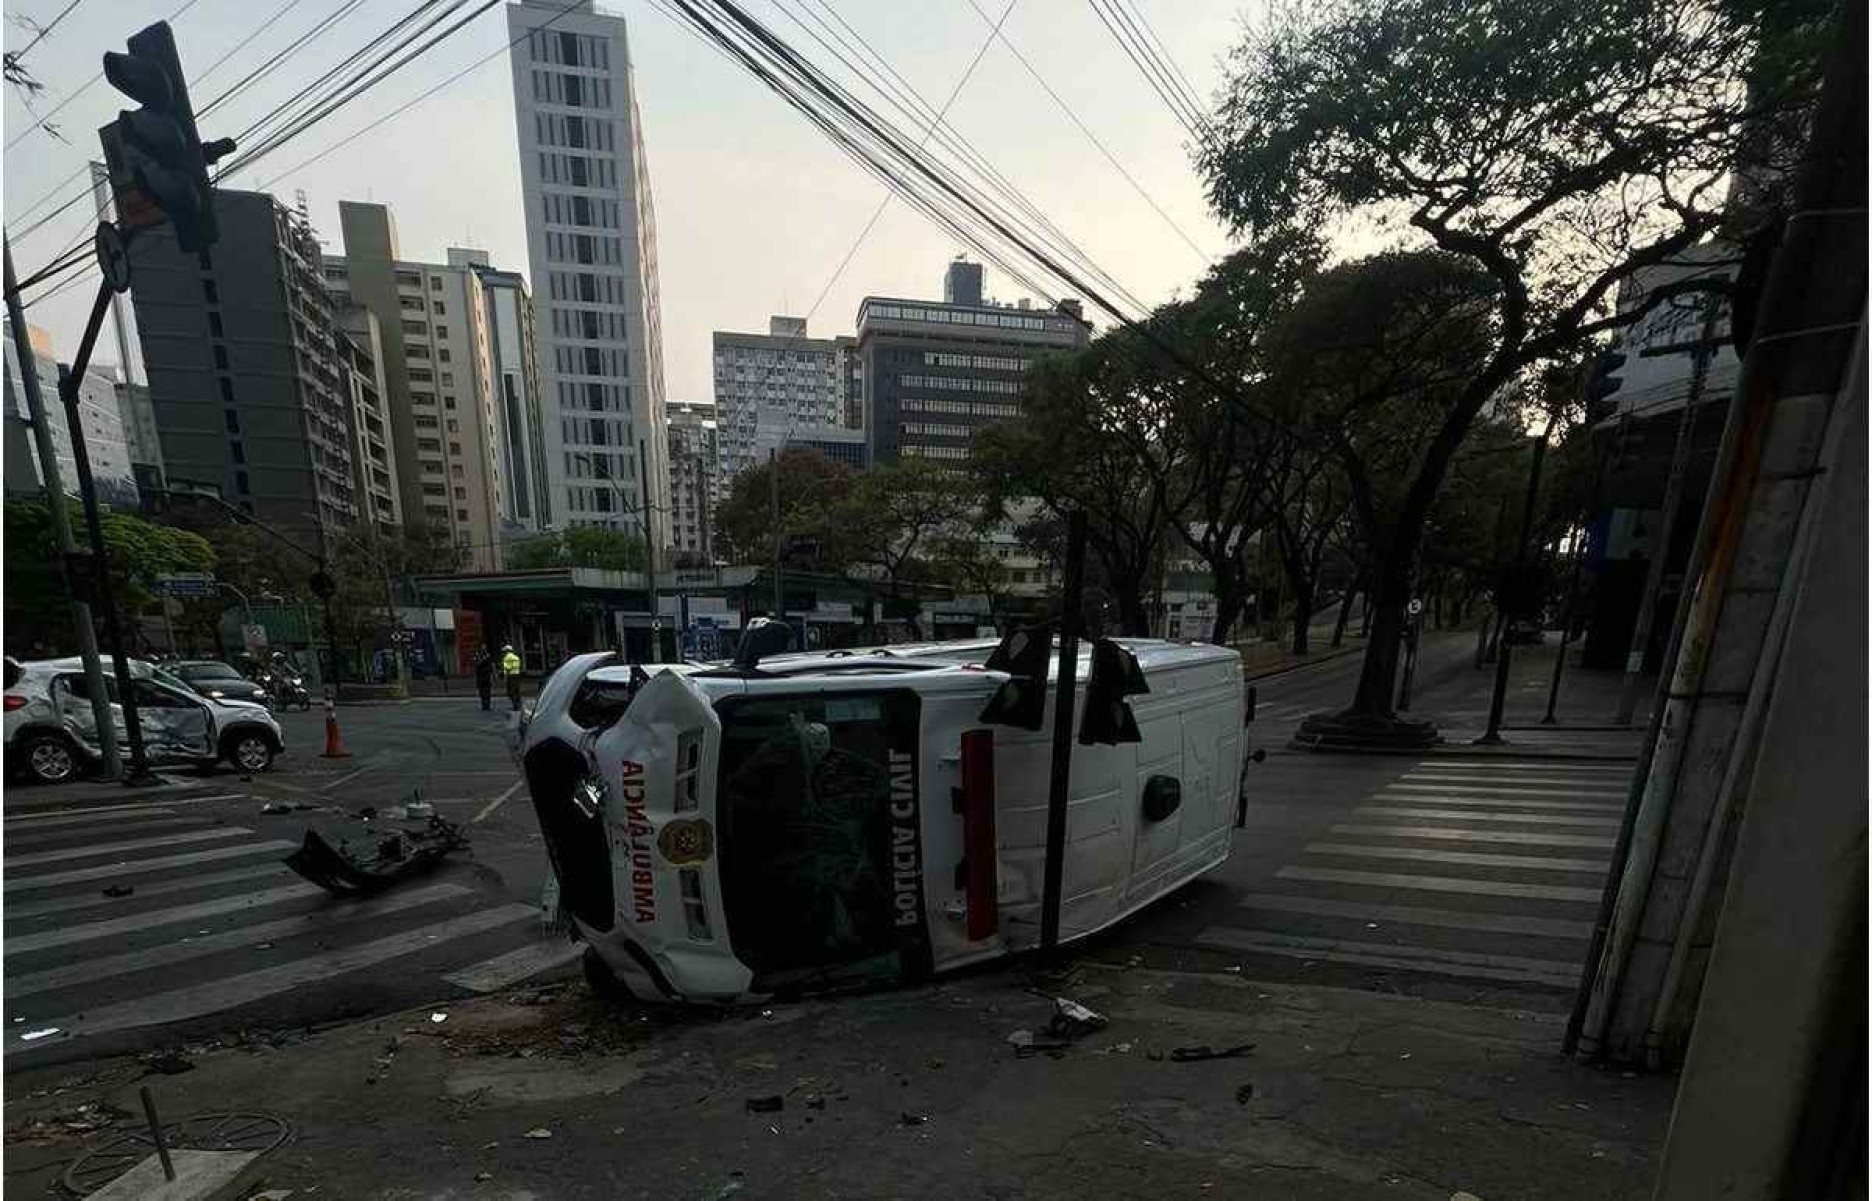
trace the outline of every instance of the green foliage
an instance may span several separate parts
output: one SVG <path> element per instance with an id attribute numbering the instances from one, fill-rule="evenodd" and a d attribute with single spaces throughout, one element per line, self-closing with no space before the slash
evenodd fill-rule
<path id="1" fill-rule="evenodd" d="M 10 500 L 5 503 L 4 526 L 8 551 L 5 596 L 9 645 L 25 648 L 38 644 L 48 648 L 70 647 L 69 600 L 47 509 L 41 500 Z M 156 575 L 215 570 L 217 559 L 212 545 L 188 530 L 153 523 L 133 514 L 107 510 L 99 514 L 115 593 L 125 623 L 151 605 Z M 81 547 L 88 546 L 82 506 L 68 499 L 67 511 L 74 538 Z"/>
<path id="2" fill-rule="evenodd" d="M 778 490 L 778 531 L 789 565 L 800 570 L 841 573 L 850 562 L 850 547 L 835 514 L 851 494 L 859 473 L 812 450 L 790 447 L 777 455 L 773 465 L 761 462 L 735 475 L 715 516 L 719 552 L 731 563 L 770 563 L 774 552 L 775 472 Z"/>
<path id="3" fill-rule="evenodd" d="M 623 531 L 599 526 L 576 526 L 566 530 L 544 533 L 510 543 L 504 548 L 503 563 L 508 570 L 529 570 L 550 568 L 581 567 L 620 571 L 642 571 L 648 562 L 642 537 Z"/>

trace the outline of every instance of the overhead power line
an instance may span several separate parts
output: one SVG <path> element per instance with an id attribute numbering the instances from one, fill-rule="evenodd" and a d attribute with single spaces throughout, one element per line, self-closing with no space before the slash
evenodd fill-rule
<path id="1" fill-rule="evenodd" d="M 363 0 L 343 0 L 335 10 L 323 17 L 287 45 L 260 62 L 245 76 L 216 96 L 199 106 L 195 111 L 198 121 L 261 80 L 292 58 L 299 50 L 332 28 L 347 15 L 359 7 Z"/>
<path id="2" fill-rule="evenodd" d="M 1206 263 L 1213 262 L 1212 258 L 1150 194 L 1097 135 L 1090 129 L 1073 108 L 1055 91 L 1027 58 L 1002 31 L 996 30 L 998 39 L 1057 106 L 1130 186 L 1177 235 L 1186 245 Z M 987 22 L 989 17 L 976 0 L 968 0 L 972 8 Z"/>
<path id="3" fill-rule="evenodd" d="M 560 12 L 538 26 L 530 29 L 395 108 L 328 146 L 316 154 L 269 178 L 256 186 L 263 190 L 303 169 L 316 163 L 383 125 L 505 53 L 527 37 L 528 33 L 548 28 L 580 7 L 583 0 L 570 0 Z"/>
<path id="4" fill-rule="evenodd" d="M 69 15 L 83 0 L 71 0 L 47 25 L 37 27 L 35 36 L 25 47 L 10 56 L 13 65 L 17 65 Z"/>
<path id="5" fill-rule="evenodd" d="M 79 96 L 104 79 L 102 70 L 74 91 L 68 94 L 64 100 L 43 115 L 37 115 L 34 121 L 5 143 L 4 149 L 10 150 L 35 130 L 46 127 L 52 118 Z M 178 20 L 201 0 L 186 0 L 174 13 L 165 19 L 172 23 Z"/>
<path id="6" fill-rule="evenodd" d="M 1210 128 L 1206 108 L 1188 76 L 1177 63 L 1146 17 L 1142 5 L 1133 0 L 1112 0 L 1120 12 L 1125 13 L 1144 34 L 1156 58 L 1176 84 L 1192 110 L 1200 115 L 1205 132 Z"/>
<path id="7" fill-rule="evenodd" d="M 1183 97 L 1147 47 L 1134 40 L 1130 28 L 1123 23 L 1123 17 L 1109 11 L 1097 0 L 1089 0 L 1089 6 L 1151 88 L 1193 140 L 1200 144 L 1207 142 L 1202 113 Z"/>

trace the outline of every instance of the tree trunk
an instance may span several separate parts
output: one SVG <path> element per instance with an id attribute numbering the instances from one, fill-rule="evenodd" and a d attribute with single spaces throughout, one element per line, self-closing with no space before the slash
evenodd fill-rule
<path id="1" fill-rule="evenodd" d="M 1368 583 L 1366 588 L 1361 592 L 1360 601 L 1361 614 L 1360 631 L 1361 638 L 1369 639 L 1372 625 L 1372 612 L 1370 588 Z"/>
<path id="2" fill-rule="evenodd" d="M 1243 590 L 1232 572 L 1228 570 L 1227 559 L 1212 561 L 1210 565 L 1215 588 L 1216 602 L 1216 612 L 1210 637 L 1211 644 L 1228 646 L 1228 638 L 1243 604 L 1242 600 Z"/>
<path id="3" fill-rule="evenodd" d="M 1292 632 L 1292 654 L 1303 656 L 1310 653 L 1310 622 L 1313 611 L 1314 597 L 1314 582 L 1304 578 L 1304 571 L 1301 579 L 1296 580 Z"/>
<path id="4" fill-rule="evenodd" d="M 1359 681 L 1350 712 L 1371 717 L 1394 717 L 1396 684 L 1414 557 L 1411 550 L 1387 555 L 1372 566 L 1369 593 L 1369 634 Z M 1397 539 L 1397 545 L 1415 548 L 1415 530 Z"/>
<path id="5" fill-rule="evenodd" d="M 1330 645 L 1334 649 L 1341 648 L 1350 615 L 1352 600 L 1359 590 L 1359 581 L 1355 579 L 1348 583 L 1340 604 Z"/>

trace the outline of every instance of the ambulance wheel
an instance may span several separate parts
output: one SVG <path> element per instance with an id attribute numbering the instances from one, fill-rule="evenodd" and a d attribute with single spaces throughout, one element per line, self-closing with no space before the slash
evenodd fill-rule
<path id="1" fill-rule="evenodd" d="M 611 1002 L 624 1002 L 633 999 L 628 987 L 593 948 L 587 947 L 583 953 L 582 962 L 584 976 L 588 985 L 599 998 Z"/>

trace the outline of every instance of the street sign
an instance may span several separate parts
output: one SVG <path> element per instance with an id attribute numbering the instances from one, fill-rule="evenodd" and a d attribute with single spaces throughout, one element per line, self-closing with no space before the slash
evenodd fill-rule
<path id="1" fill-rule="evenodd" d="M 129 288 L 131 280 L 130 263 L 124 238 L 121 232 L 111 222 L 100 222 L 94 236 L 94 246 L 99 267 L 106 285 L 113 293 L 122 293 Z"/>
<path id="2" fill-rule="evenodd" d="M 241 625 L 241 630 L 243 642 L 246 649 L 251 652 L 257 652 L 266 649 L 269 644 L 268 634 L 265 626 L 257 623 Z"/>
<path id="3" fill-rule="evenodd" d="M 1408 613 L 1412 616 L 1416 616 L 1422 613 L 1424 606 L 1422 600 L 1417 598 L 1412 598 L 1407 605 Z"/>
<path id="4" fill-rule="evenodd" d="M 218 590 L 218 581 L 212 573 L 195 572 L 158 574 L 155 578 L 156 590 L 162 594 L 181 597 L 207 597 L 215 595 Z"/>

